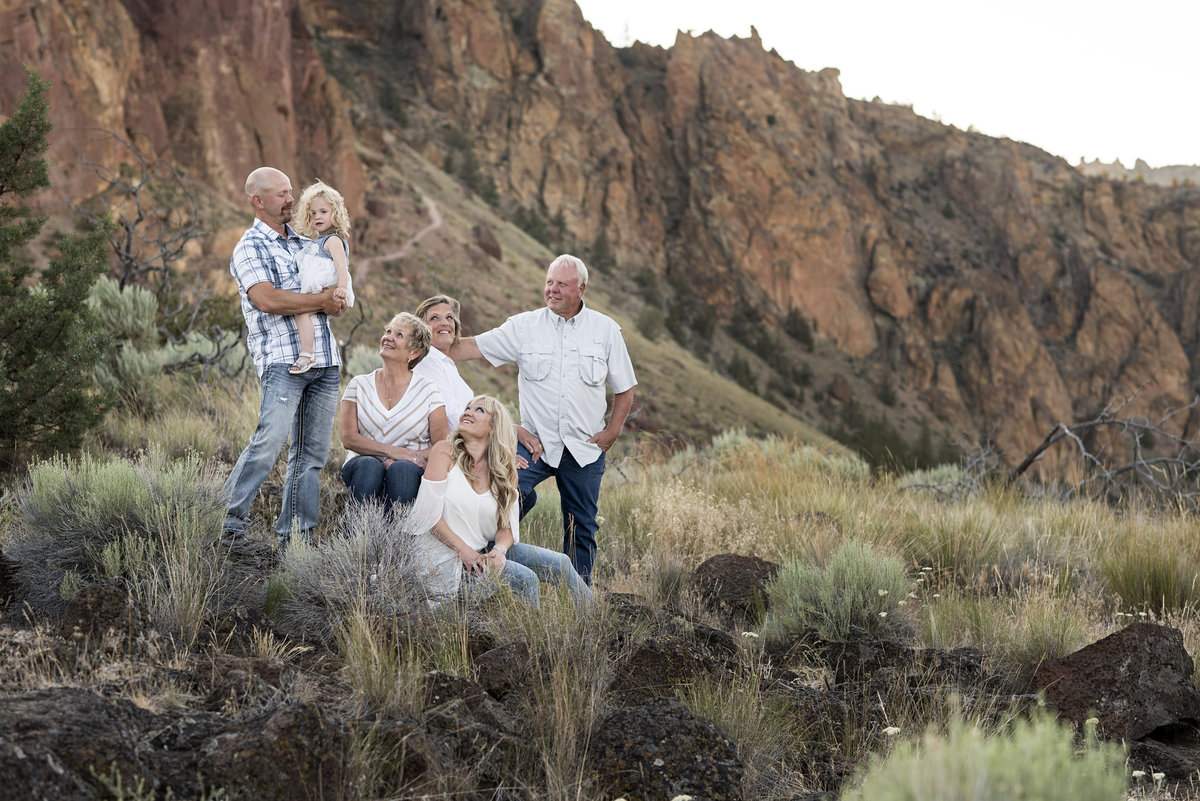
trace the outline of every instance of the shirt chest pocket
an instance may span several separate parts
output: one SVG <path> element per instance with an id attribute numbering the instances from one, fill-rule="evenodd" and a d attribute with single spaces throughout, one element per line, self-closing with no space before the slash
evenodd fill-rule
<path id="1" fill-rule="evenodd" d="M 553 355 L 551 350 L 537 345 L 527 344 L 522 346 L 519 363 L 520 374 L 527 380 L 540 381 L 545 379 L 549 374 Z"/>
<path id="2" fill-rule="evenodd" d="M 579 368 L 581 381 L 590 386 L 597 386 L 603 384 L 607 377 L 608 371 L 607 357 L 603 349 L 602 344 L 597 342 L 581 346 L 579 352 Z"/>

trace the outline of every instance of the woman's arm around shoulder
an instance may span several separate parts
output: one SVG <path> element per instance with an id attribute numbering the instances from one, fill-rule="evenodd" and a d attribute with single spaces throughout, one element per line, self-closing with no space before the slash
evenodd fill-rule
<path id="1" fill-rule="evenodd" d="M 452 465 L 452 448 L 449 439 L 443 439 L 434 443 L 427 455 L 427 461 L 424 473 L 424 478 L 433 481 L 440 481 L 446 478 Z"/>

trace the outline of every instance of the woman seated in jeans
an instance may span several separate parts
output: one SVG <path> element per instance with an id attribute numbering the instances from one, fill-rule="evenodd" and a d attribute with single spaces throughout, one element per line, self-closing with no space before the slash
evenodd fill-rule
<path id="1" fill-rule="evenodd" d="M 591 591 L 575 571 L 568 557 L 562 553 L 519 542 L 519 504 L 517 480 L 515 427 L 507 409 L 493 397 L 480 396 L 469 401 L 450 440 L 434 444 L 409 521 L 414 531 L 419 531 L 418 546 L 427 564 L 434 592 L 443 598 L 457 594 L 464 572 L 469 576 L 492 571 L 535 607 L 540 603 L 540 579 L 564 583 L 577 602 L 587 605 L 592 599 Z"/>
<path id="2" fill-rule="evenodd" d="M 432 443 L 446 439 L 449 429 L 443 402 L 437 386 L 431 381 L 413 373 L 412 368 L 429 352 L 431 329 L 412 314 L 402 313 L 395 316 L 386 327 L 379 344 L 384 367 L 351 379 L 343 395 L 340 414 L 343 447 L 348 451 L 341 475 L 354 499 L 378 498 L 392 503 L 411 503 L 416 498 Z"/>

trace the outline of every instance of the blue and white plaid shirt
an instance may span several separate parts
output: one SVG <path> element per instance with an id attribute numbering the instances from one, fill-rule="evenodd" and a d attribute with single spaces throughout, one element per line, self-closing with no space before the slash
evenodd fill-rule
<path id="1" fill-rule="evenodd" d="M 238 283 L 242 310 L 248 328 L 247 345 L 260 378 L 270 364 L 293 364 L 299 356 L 299 336 L 294 317 L 271 314 L 260 310 L 250 301 L 248 289 L 258 283 L 269 283 L 276 289 L 298 292 L 300 286 L 298 269 L 295 256 L 308 241 L 286 226 L 288 237 L 281 236 L 257 218 L 254 223 L 243 235 L 234 249 L 229 268 Z M 314 355 L 318 366 L 341 366 L 340 355 L 326 315 L 319 312 L 313 315 L 314 329 Z"/>

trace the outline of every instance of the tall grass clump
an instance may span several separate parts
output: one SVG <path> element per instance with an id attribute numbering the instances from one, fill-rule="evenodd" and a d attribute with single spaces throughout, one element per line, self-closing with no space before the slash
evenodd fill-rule
<path id="1" fill-rule="evenodd" d="M 814 633 L 824 641 L 844 641 L 853 637 L 876 637 L 892 635 L 899 628 L 896 613 L 909 588 L 902 563 L 896 557 L 882 553 L 861 542 L 849 541 L 838 547 L 824 567 L 793 560 L 782 567 L 767 588 L 770 604 L 761 632 L 771 642 L 785 642 L 795 637 Z"/>
<path id="2" fill-rule="evenodd" d="M 977 496 L 967 501 L 957 501 L 946 504 L 924 503 L 909 508 L 899 535 L 903 549 L 916 564 L 933 567 L 941 574 L 947 574 L 967 584 L 973 583 L 1004 558 L 1013 528 L 1004 515 L 992 508 L 987 499 Z"/>
<path id="3" fill-rule="evenodd" d="M 846 801 L 953 801 L 964 799 L 986 799 L 990 801 L 1058 801 L 1062 799 L 1088 799 L 1092 801 L 1118 801 L 1125 798 L 1126 781 L 1123 750 L 1117 745 L 1099 742 L 1090 730 L 1081 749 L 1072 730 L 1042 712 L 1027 720 L 1018 720 L 1009 731 L 987 737 L 982 729 L 961 720 L 953 721 L 945 735 L 930 733 L 919 743 L 899 743 L 888 755 L 874 760 L 860 780 L 840 797 Z"/>
<path id="4" fill-rule="evenodd" d="M 1200 580 L 1195 567 L 1200 556 L 1200 546 L 1196 544 L 1194 520 L 1157 519 L 1151 524 L 1138 514 L 1120 522 L 1100 546 L 1099 567 L 1109 591 L 1119 597 L 1127 608 L 1142 611 L 1166 613 L 1190 610 L 1200 606 Z"/>
<path id="5" fill-rule="evenodd" d="M 584 787 L 588 780 L 584 760 L 590 738 L 606 710 L 605 692 L 613 676 L 615 661 L 621 657 L 610 648 L 622 623 L 608 617 L 603 606 L 579 607 L 562 587 L 543 585 L 542 606 L 536 610 L 508 593 L 496 596 L 503 602 L 492 607 L 489 622 L 505 640 L 524 642 L 529 652 L 529 673 L 516 699 L 508 702 L 524 722 L 540 756 L 540 764 L 522 766 L 523 780 L 541 798 L 586 798 Z"/>
<path id="6" fill-rule="evenodd" d="M 13 517 L 4 542 L 4 553 L 14 566 L 22 597 L 35 613 L 57 620 L 65 613 L 67 599 L 82 586 L 113 581 L 121 583 L 146 606 L 158 628 L 193 644 L 206 615 L 213 609 L 227 579 L 226 562 L 216 549 L 225 516 L 220 477 L 194 456 L 171 460 L 158 448 L 137 458 L 102 461 L 85 455 L 74 461 L 60 457 L 34 464 L 24 485 L 15 492 Z"/>
<path id="7" fill-rule="evenodd" d="M 256 376 L 251 375 L 220 382 L 204 382 L 194 375 L 177 373 L 162 377 L 160 388 L 164 407 L 150 419 L 134 414 L 109 414 L 88 448 L 93 451 L 135 452 L 157 446 L 172 458 L 181 458 L 193 450 L 204 460 L 219 459 L 232 465 L 249 434 L 257 424 L 259 408 L 259 390 Z"/>
<path id="8" fill-rule="evenodd" d="M 808 735 L 798 717 L 783 697 L 764 694 L 760 677 L 762 668 L 755 656 L 751 656 L 741 667 L 734 681 L 719 681 L 709 677 L 676 692 L 693 712 L 716 723 L 720 730 L 736 744 L 739 758 L 744 765 L 743 790 L 747 799 L 790 799 L 803 796 L 806 789 L 802 761 Z"/>
<path id="9" fill-rule="evenodd" d="M 423 565 L 403 509 L 391 510 L 385 504 L 349 502 L 332 538 L 312 544 L 294 540 L 285 553 L 278 573 L 272 576 L 268 587 L 267 610 L 282 631 L 298 639 L 317 640 L 338 650 L 359 706 L 365 711 L 420 711 L 424 673 L 433 667 L 412 634 L 430 608 L 430 595 L 423 574 Z"/>
<path id="10" fill-rule="evenodd" d="M 932 648 L 950 649 L 967 646 L 980 648 L 986 652 L 994 675 L 999 676 L 1016 692 L 1028 692 L 1037 667 L 1044 661 L 1065 656 L 1084 646 L 1095 637 L 1092 621 L 1102 613 L 1102 599 L 1089 600 L 1082 593 L 1066 593 L 1051 584 L 1041 584 L 1023 588 L 1001 596 L 979 596 L 967 590 L 950 588 L 934 597 L 927 595 L 920 626 L 923 641 Z"/>

